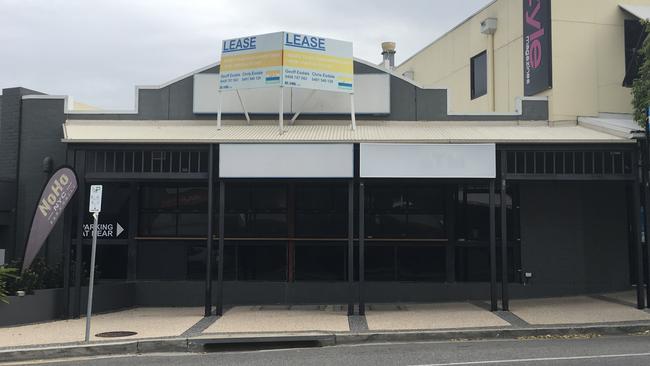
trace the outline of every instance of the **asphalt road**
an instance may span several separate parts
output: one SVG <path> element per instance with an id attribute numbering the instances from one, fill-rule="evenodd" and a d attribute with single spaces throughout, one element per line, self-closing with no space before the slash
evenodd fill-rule
<path id="1" fill-rule="evenodd" d="M 619 336 L 583 339 L 503 340 L 443 342 L 369 344 L 315 348 L 267 350 L 194 354 L 169 354 L 87 359 L 81 360 L 44 363 L 39 365 L 73 365 L 77 366 L 94 365 L 102 366 L 115 365 L 175 366 L 186 365 L 352 365 L 356 366 L 375 365 L 416 365 L 421 366 L 466 365 L 533 365 L 537 366 L 556 365 L 624 365 L 628 366 L 643 365 L 650 365 L 650 336 Z"/>

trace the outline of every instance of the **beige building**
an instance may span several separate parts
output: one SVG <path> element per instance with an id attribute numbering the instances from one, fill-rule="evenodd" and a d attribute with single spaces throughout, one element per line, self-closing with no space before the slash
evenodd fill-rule
<path id="1" fill-rule="evenodd" d="M 647 19 L 650 15 L 650 0 L 554 0 L 550 10 L 552 65 L 552 87 L 535 94 L 534 97 L 547 97 L 550 105 L 550 122 L 576 121 L 578 116 L 593 117 L 608 113 L 632 113 L 631 88 L 623 85 L 637 73 L 632 54 L 641 34 L 638 18 Z M 450 112 L 515 112 L 518 98 L 524 96 L 524 2 L 534 5 L 538 0 L 495 0 L 395 68 L 397 73 L 413 79 L 422 86 L 448 88 Z M 482 22 L 490 18 L 496 19 L 496 28 L 491 31 L 489 22 L 482 27 Z M 475 75 L 484 80 L 476 85 Z M 472 61 L 476 59 L 475 70 L 472 74 Z"/>

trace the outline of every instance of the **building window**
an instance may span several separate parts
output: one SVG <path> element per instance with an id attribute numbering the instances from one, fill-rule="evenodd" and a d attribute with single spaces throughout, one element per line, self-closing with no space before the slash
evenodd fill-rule
<path id="1" fill-rule="evenodd" d="M 626 87 L 631 87 L 633 82 L 638 77 L 638 70 L 643 58 L 638 51 L 642 46 L 646 37 L 646 33 L 642 24 L 637 20 L 625 20 L 624 28 L 625 44 L 625 62 L 626 68 L 625 77 L 622 85 Z"/>
<path id="2" fill-rule="evenodd" d="M 483 52 L 471 58 L 471 99 L 475 99 L 487 94 L 487 52 L 483 50 Z"/>
<path id="3" fill-rule="evenodd" d="M 139 235 L 147 237 L 190 237 L 205 236 L 207 229 L 207 187 L 195 186 L 161 185 L 148 185 L 140 187 Z"/>

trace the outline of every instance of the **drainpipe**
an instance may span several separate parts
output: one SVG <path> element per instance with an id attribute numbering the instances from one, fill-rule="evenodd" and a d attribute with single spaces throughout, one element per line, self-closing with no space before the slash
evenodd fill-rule
<path id="1" fill-rule="evenodd" d="M 481 33 L 489 36 L 489 48 L 488 52 L 489 62 L 488 84 L 489 90 L 489 109 L 491 112 L 495 112 L 495 59 L 494 54 L 495 50 L 494 43 L 494 34 L 497 29 L 497 18 L 488 18 L 481 22 Z"/>

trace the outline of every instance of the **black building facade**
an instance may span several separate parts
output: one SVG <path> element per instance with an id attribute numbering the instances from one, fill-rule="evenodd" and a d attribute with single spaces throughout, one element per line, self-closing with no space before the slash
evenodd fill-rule
<path id="1" fill-rule="evenodd" d="M 241 113 L 226 113 L 223 130 L 215 130 L 216 113 L 197 113 L 197 75 L 215 75 L 220 71 L 215 64 L 159 87 L 139 88 L 134 113 L 80 112 L 68 109 L 68 99 L 19 88 L 3 90 L 0 126 L 0 242 L 9 259 L 21 257 L 33 207 L 46 177 L 41 165 L 45 156 L 74 167 L 80 179 L 80 190 L 42 252 L 52 264 L 61 261 L 66 269 L 66 314 L 79 315 L 84 269 L 89 261 L 92 216 L 86 211 L 90 184 L 104 185 L 104 200 L 97 257 L 97 282 L 108 285 L 105 296 L 115 297 L 115 306 L 155 306 L 206 305 L 206 314 L 222 311 L 224 304 L 336 303 L 362 306 L 371 302 L 411 302 L 490 299 L 494 311 L 499 298 L 507 311 L 509 298 L 573 295 L 637 289 L 640 307 L 644 307 L 643 272 L 648 259 L 643 254 L 639 144 L 636 140 L 582 126 L 549 126 L 547 100 L 523 97 L 518 114 L 449 115 L 445 89 L 425 89 L 387 71 L 357 59 L 354 74 L 386 77 L 387 112 L 359 112 L 356 131 L 346 125 L 350 114 L 322 111 L 301 116 L 281 134 L 271 120 L 278 116 L 267 112 L 252 113 L 248 124 Z M 341 166 L 322 153 L 305 175 L 281 173 L 294 166 L 294 154 L 261 170 L 245 159 L 234 161 L 228 149 L 235 145 L 244 152 L 256 145 L 278 155 L 278 149 L 350 148 L 343 161 L 350 174 L 317 174 Z M 384 166 L 370 147 L 406 149 L 423 158 L 423 165 L 397 156 Z M 488 174 L 464 174 L 462 168 L 483 170 L 484 153 L 464 155 L 450 149 L 483 146 L 490 152 Z M 370 170 L 391 170 L 391 166 L 422 170 L 423 174 L 373 174 Z M 442 155 L 429 152 L 429 147 L 440 147 Z M 245 174 L 225 173 L 239 167 Z M 249 103 L 263 103 L 257 95 Z"/>

